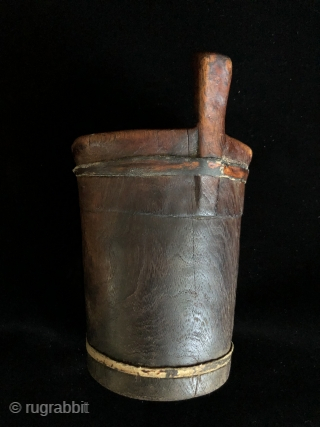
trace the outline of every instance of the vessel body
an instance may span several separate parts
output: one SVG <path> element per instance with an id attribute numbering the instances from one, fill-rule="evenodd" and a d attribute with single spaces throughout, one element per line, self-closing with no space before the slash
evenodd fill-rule
<path id="1" fill-rule="evenodd" d="M 72 147 L 77 166 L 74 170 L 78 181 L 83 243 L 83 254 L 87 318 L 87 346 L 89 371 L 98 382 L 114 392 L 138 399 L 163 401 L 188 399 L 209 393 L 221 386 L 228 378 L 233 347 L 232 340 L 239 253 L 240 221 L 243 210 L 244 190 L 252 151 L 247 146 L 225 135 L 219 152 L 215 146 L 213 151 L 201 148 L 203 125 L 192 129 L 114 132 L 78 138 Z M 218 73 L 216 61 L 212 66 Z"/>

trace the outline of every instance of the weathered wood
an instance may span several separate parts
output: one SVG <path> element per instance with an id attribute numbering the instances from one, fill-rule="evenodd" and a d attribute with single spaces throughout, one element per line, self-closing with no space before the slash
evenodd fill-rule
<path id="1" fill-rule="evenodd" d="M 198 128 L 193 129 L 175 130 L 137 130 L 87 135 L 77 138 L 72 146 L 72 151 L 77 165 L 106 161 L 141 155 L 147 156 L 166 155 L 179 156 L 197 157 L 198 153 Z M 248 146 L 225 134 L 225 143 L 222 154 L 222 160 L 229 162 L 235 162 L 243 167 L 247 167 L 250 163 L 252 155 L 252 151 Z"/>
<path id="2" fill-rule="evenodd" d="M 116 161 L 96 162 L 78 166 L 73 170 L 77 176 L 107 176 L 111 177 L 120 176 L 134 177 L 135 176 L 140 177 L 186 175 L 193 176 L 207 176 L 222 177 L 245 182 L 248 175 L 248 170 L 237 165 L 226 164 L 222 163 L 221 159 L 211 158 L 194 158 L 155 156 L 142 156 L 123 159 Z"/>
<path id="3" fill-rule="evenodd" d="M 146 156 L 161 155 L 183 156 L 196 157 L 197 153 L 198 139 L 198 128 L 192 129 L 168 130 L 137 130 L 116 132 L 88 135 L 77 138 L 72 147 L 73 154 L 77 165 L 91 163 L 99 161 L 105 161 L 142 155 Z"/>
<path id="4" fill-rule="evenodd" d="M 149 378 L 129 375 L 104 366 L 88 355 L 88 368 L 91 375 L 102 385 L 110 390 L 122 395 L 129 397 L 143 400 L 160 401 L 173 401 L 193 398 L 205 395 L 219 388 L 227 381 L 231 366 L 230 362 L 224 367 L 216 371 L 203 375 L 187 378 L 182 378 L 178 379 L 174 378 L 162 379 Z"/>
<path id="5" fill-rule="evenodd" d="M 199 102 L 199 153 L 201 157 L 214 157 L 212 156 L 222 157 L 225 140 L 225 117 L 227 102 L 231 80 L 232 70 L 232 64 L 230 59 L 221 55 L 215 54 L 203 54 L 200 56 L 199 79 L 199 90 L 198 94 Z"/>
<path id="6" fill-rule="evenodd" d="M 92 376 L 105 387 L 126 396 L 148 400 L 173 400 L 186 399 L 209 393 L 222 385 L 229 376 L 238 263 L 240 224 L 243 209 L 244 187 L 251 155 L 249 147 L 224 134 L 224 116 L 231 75 L 231 60 L 220 55 L 204 54 L 200 63 L 199 111 L 200 115 L 199 127 L 194 129 L 115 132 L 78 138 L 72 146 L 77 166 L 75 170 L 78 181 L 82 228 L 87 318 L 88 364 Z"/>
<path id="7" fill-rule="evenodd" d="M 86 344 L 86 348 L 89 356 L 99 363 L 111 369 L 130 375 L 148 378 L 165 379 L 174 378 L 178 379 L 183 378 L 187 378 L 204 375 L 218 370 L 230 363 L 232 352 L 233 354 L 233 343 L 229 352 L 220 358 L 195 365 L 179 367 L 143 367 L 116 361 L 116 360 L 110 358 L 92 347 L 87 340 Z"/>
<path id="8" fill-rule="evenodd" d="M 131 178 L 127 177 L 94 177 L 78 176 L 78 183 L 81 211 L 98 214 L 104 212 L 126 213 L 132 215 L 136 214 L 186 217 L 191 216 L 236 217 L 242 215 L 243 205 L 244 183 L 227 179 L 220 179 L 216 177 L 205 176 L 201 177 L 184 176 L 138 177 Z"/>

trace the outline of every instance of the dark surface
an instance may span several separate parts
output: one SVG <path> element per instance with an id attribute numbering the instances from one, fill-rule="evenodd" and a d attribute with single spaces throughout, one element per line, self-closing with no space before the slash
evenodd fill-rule
<path id="1" fill-rule="evenodd" d="M 103 177 L 78 177 L 81 206 L 88 325 L 87 334 L 88 342 L 97 350 L 116 360 L 138 366 L 161 367 L 197 365 L 223 356 L 230 350 L 233 324 L 240 224 L 244 184 L 227 178 L 171 176 L 159 177 Z M 183 384 L 171 391 L 171 380 L 167 400 L 185 399 L 204 393 L 203 389 L 212 390 L 222 383 L 218 373 L 214 376 L 203 376 L 200 388 L 193 377 L 175 381 Z M 143 379 L 133 389 L 125 383 L 117 389 L 125 395 L 148 396 L 154 400 L 165 400 L 164 387 L 158 380 Z M 100 368 L 95 376 L 100 381 L 109 384 Z M 126 207 L 116 203 L 116 194 L 121 202 L 125 201 Z M 212 202 L 206 207 L 208 199 Z"/>
<path id="2" fill-rule="evenodd" d="M 103 386 L 124 396 L 153 401 L 175 401 L 198 397 L 212 392 L 224 384 L 230 373 L 230 360 L 219 368 L 203 375 L 193 370 L 190 376 L 170 378 L 139 376 L 117 371 L 113 366 L 101 362 L 104 354 L 113 360 L 138 367 L 190 367 L 226 357 L 231 347 L 238 268 L 240 227 L 245 187 L 243 178 L 248 175 L 247 168 L 252 155 L 251 149 L 242 143 L 225 137 L 225 113 L 231 77 L 231 60 L 222 55 L 204 54 L 199 62 L 199 121 L 197 129 L 175 131 L 165 130 L 117 132 L 90 135 L 78 138 L 72 146 L 75 160 L 80 202 L 85 292 L 87 315 L 88 366 L 91 375 Z M 181 153 L 185 150 L 189 157 L 168 156 L 174 149 Z M 94 155 L 97 163 L 88 162 Z M 229 173 L 237 169 L 240 175 Z M 157 156 L 150 156 L 152 149 Z M 213 175 L 213 169 L 220 171 Z"/>
<path id="3" fill-rule="evenodd" d="M 166 379 L 152 378 L 143 376 L 129 375 L 107 367 L 100 363 L 90 356 L 88 356 L 88 368 L 91 375 L 95 379 L 102 385 L 108 389 L 121 395 L 144 401 L 166 402 L 179 401 L 197 398 L 213 392 L 223 385 L 228 379 L 230 371 L 230 361 L 225 365 L 216 370 L 204 374 L 181 378 L 164 378 Z"/>
<path id="4" fill-rule="evenodd" d="M 319 114 L 318 110 L 319 38 L 318 24 L 320 7 L 318 1 L 222 2 L 196 1 L 174 2 L 84 2 L 21 1 L 1 2 L 1 99 L 2 187 L 1 268 L 2 300 L 1 420 L 8 426 L 48 425 L 141 426 L 158 425 L 217 426 L 320 426 L 319 362 L 320 358 L 319 279 Z M 252 147 L 254 155 L 246 190 L 244 215 L 242 221 L 240 260 L 234 335 L 235 348 L 230 377 L 226 385 L 211 395 L 186 402 L 170 403 L 148 403 L 117 396 L 98 385 L 87 372 L 85 353 L 85 326 L 80 221 L 76 180 L 71 171 L 74 166 L 70 149 L 73 139 L 84 134 L 136 128 L 182 128 L 195 126 L 196 116 L 192 107 L 193 75 L 190 61 L 197 51 L 215 51 L 231 56 L 233 63 L 233 77 L 226 118 L 226 132 Z M 90 414 L 50 414 L 45 417 L 35 414 L 11 414 L 7 406 L 13 401 L 36 403 L 88 402 Z"/>

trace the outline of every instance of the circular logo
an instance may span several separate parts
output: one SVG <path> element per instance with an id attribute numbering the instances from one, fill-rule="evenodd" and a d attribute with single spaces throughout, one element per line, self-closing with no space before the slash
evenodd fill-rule
<path id="1" fill-rule="evenodd" d="M 19 413 L 21 411 L 22 407 L 22 405 L 18 402 L 12 402 L 9 406 L 9 410 L 13 413 Z"/>

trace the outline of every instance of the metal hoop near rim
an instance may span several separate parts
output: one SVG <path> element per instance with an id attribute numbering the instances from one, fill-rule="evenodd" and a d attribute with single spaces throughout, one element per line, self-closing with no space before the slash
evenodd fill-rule
<path id="1" fill-rule="evenodd" d="M 204 175 L 225 178 L 245 183 L 249 173 L 248 169 L 238 165 L 225 163 L 219 158 L 200 158 L 164 156 L 142 156 L 102 162 L 91 163 L 76 166 L 73 171 L 78 176 L 97 176 L 101 177 L 128 176 L 133 177 L 162 176 L 185 175 L 193 176 L 196 175 Z"/>

